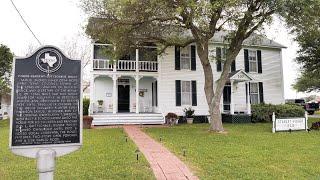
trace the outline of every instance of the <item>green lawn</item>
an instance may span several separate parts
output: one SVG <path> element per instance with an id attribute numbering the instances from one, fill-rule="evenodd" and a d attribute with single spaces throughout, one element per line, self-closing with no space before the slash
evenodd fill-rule
<path id="1" fill-rule="evenodd" d="M 132 141 L 126 143 L 124 137 L 124 133 L 122 129 L 96 129 L 94 130 L 84 130 L 84 144 L 81 150 L 57 159 L 55 175 L 55 179 L 135 179 L 155 179 L 147 161 L 142 157 L 137 163 L 135 153 L 136 147 Z M 0 121 L 0 179 L 12 179 L 16 180 L 21 179 L 37 179 L 36 164 L 36 160 L 20 157 L 12 154 L 8 148 L 8 134 L 9 132 L 8 121 Z"/>
<path id="2" fill-rule="evenodd" d="M 271 134 L 272 123 L 259 123 L 257 124 L 224 124 L 225 129 L 228 131 L 228 135 L 222 134 L 208 133 L 208 124 L 179 125 L 171 128 L 146 128 L 145 131 L 158 141 L 161 136 L 162 143 L 178 156 L 191 167 L 201 179 L 320 179 L 320 132 L 313 131 L 309 133 L 304 131 L 290 133 L 286 132 Z M 186 148 L 186 157 L 183 156 L 183 149 Z M 310 123 L 316 120 L 311 118 Z"/>

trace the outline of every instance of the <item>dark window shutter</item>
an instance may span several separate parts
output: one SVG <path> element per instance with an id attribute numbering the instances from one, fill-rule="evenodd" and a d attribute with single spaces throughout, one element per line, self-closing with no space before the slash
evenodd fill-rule
<path id="1" fill-rule="evenodd" d="M 257 54 L 258 66 L 258 73 L 262 73 L 262 63 L 261 54 L 261 50 L 257 50 Z"/>
<path id="2" fill-rule="evenodd" d="M 232 63 L 231 68 L 231 72 L 237 71 L 236 70 L 236 61 L 235 59 Z"/>
<path id="3" fill-rule="evenodd" d="M 249 72 L 249 60 L 248 49 L 244 49 L 244 60 L 245 68 L 245 72 Z"/>
<path id="4" fill-rule="evenodd" d="M 217 72 L 220 72 L 222 70 L 221 57 L 221 48 L 220 47 L 216 47 L 216 60 Z"/>
<path id="5" fill-rule="evenodd" d="M 259 93 L 260 99 L 260 103 L 264 103 L 264 99 L 263 88 L 263 83 L 261 82 L 259 82 Z"/>
<path id="6" fill-rule="evenodd" d="M 176 80 L 175 82 L 176 90 L 176 106 L 181 106 L 181 81 L 180 80 Z"/>
<path id="7" fill-rule="evenodd" d="M 245 83 L 246 97 L 246 103 L 248 103 L 248 89 L 249 83 Z"/>
<path id="8" fill-rule="evenodd" d="M 179 46 L 175 46 L 175 70 L 180 70 L 180 47 Z"/>
<path id="9" fill-rule="evenodd" d="M 191 45 L 191 70 L 195 71 L 196 69 L 196 47 L 193 45 Z"/>
<path id="10" fill-rule="evenodd" d="M 197 85 L 196 81 L 192 81 L 192 106 L 197 106 Z"/>

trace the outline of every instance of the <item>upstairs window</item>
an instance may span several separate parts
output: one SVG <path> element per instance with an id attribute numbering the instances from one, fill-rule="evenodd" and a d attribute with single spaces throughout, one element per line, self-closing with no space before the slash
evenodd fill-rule
<path id="1" fill-rule="evenodd" d="M 190 71 L 191 67 L 191 47 L 189 46 L 185 47 L 180 49 L 180 65 L 181 69 L 189 69 Z"/>
<path id="2" fill-rule="evenodd" d="M 258 63 L 257 58 L 257 51 L 253 50 L 249 50 L 248 52 L 249 66 L 249 72 L 258 72 L 258 65 L 257 61 Z"/>

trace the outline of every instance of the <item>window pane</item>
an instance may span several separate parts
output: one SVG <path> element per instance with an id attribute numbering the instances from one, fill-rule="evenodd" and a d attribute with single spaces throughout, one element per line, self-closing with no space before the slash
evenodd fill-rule
<path id="1" fill-rule="evenodd" d="M 258 83 L 250 83 L 250 93 L 258 93 Z"/>
<path id="2" fill-rule="evenodd" d="M 259 103 L 258 94 L 252 94 L 250 95 L 251 99 L 251 104 L 258 104 Z"/>
<path id="3" fill-rule="evenodd" d="M 184 48 L 181 48 L 180 53 L 180 61 L 181 69 L 190 69 L 191 55 L 191 48 L 192 47 L 188 46 Z"/>
<path id="4" fill-rule="evenodd" d="M 182 88 L 181 86 L 181 101 L 183 105 L 191 105 L 191 82 L 189 81 L 182 81 L 181 84 Z"/>
<path id="5" fill-rule="evenodd" d="M 221 58 L 222 60 L 226 60 L 226 48 L 221 48 L 222 52 L 221 54 Z"/>
<path id="6" fill-rule="evenodd" d="M 181 56 L 180 60 L 181 58 L 181 69 L 190 69 L 190 58 L 182 58 Z"/>
<path id="7" fill-rule="evenodd" d="M 249 62 L 249 71 L 252 72 L 257 72 L 257 66 L 256 62 Z"/>

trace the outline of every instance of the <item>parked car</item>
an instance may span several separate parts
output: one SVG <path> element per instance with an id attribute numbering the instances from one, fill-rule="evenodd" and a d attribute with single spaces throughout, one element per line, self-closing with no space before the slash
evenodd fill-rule
<path id="1" fill-rule="evenodd" d="M 285 103 L 291 103 L 296 104 L 302 106 L 304 106 L 302 107 L 306 110 L 304 111 L 307 111 L 309 115 L 313 115 L 315 111 L 318 111 L 319 109 L 319 103 L 317 102 L 308 102 L 306 103 L 304 99 L 290 99 L 285 101 L 287 102 Z"/>

